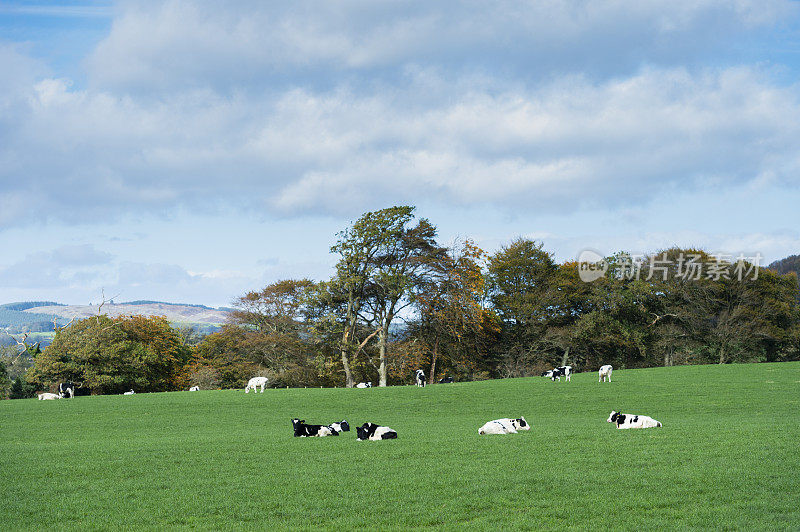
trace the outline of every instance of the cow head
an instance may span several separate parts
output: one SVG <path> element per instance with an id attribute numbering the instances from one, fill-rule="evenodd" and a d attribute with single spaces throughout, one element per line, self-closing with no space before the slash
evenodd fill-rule
<path id="1" fill-rule="evenodd" d="M 343 420 L 339 425 L 342 432 L 346 431 L 350 431 L 350 427 L 348 422 L 345 420 Z"/>
<path id="2" fill-rule="evenodd" d="M 521 418 L 515 419 L 513 420 L 515 428 L 518 430 L 530 430 L 530 426 L 522 416 Z"/>
<path id="3" fill-rule="evenodd" d="M 619 416 L 619 412 L 617 411 L 612 411 L 608 419 L 607 418 L 607 422 L 611 423 L 615 423 L 617 420 Z"/>
<path id="4" fill-rule="evenodd" d="M 361 426 L 356 428 L 357 436 L 357 440 L 361 441 L 362 440 L 366 440 L 369 438 L 370 434 L 371 423 L 365 423 Z"/>

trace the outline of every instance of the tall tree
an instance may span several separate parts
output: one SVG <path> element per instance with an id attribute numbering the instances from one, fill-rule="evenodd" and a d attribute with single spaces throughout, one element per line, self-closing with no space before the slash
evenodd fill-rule
<path id="1" fill-rule="evenodd" d="M 535 362 L 536 355 L 541 351 L 541 343 L 553 319 L 559 318 L 558 267 L 550 253 L 544 250 L 542 244 L 528 239 L 519 239 L 502 248 L 489 258 L 488 270 L 489 282 L 489 295 L 493 308 L 503 322 L 503 342 L 501 348 L 504 357 L 517 360 L 514 365 L 519 365 L 523 360 L 527 363 Z"/>
<path id="2" fill-rule="evenodd" d="M 386 386 L 387 382 L 386 353 L 391 325 L 395 318 L 411 306 L 418 292 L 446 254 L 446 250 L 436 244 L 436 228 L 426 219 L 421 219 L 414 227 L 407 227 L 413 216 L 414 207 L 395 207 L 379 212 L 378 227 L 382 227 L 378 250 L 373 259 L 375 264 L 368 281 L 365 302 L 369 312 L 368 321 L 374 324 L 377 333 L 379 386 Z"/>
<path id="3" fill-rule="evenodd" d="M 386 386 L 386 348 L 391 324 L 398 314 L 410 304 L 414 288 L 430 266 L 433 256 L 442 251 L 435 243 L 436 229 L 424 218 L 414 227 L 407 227 L 413 219 L 414 206 L 397 206 L 363 214 L 350 228 L 339 233 L 339 240 L 331 249 L 340 256 L 335 277 L 329 285 L 340 302 L 342 330 L 340 349 L 347 387 L 352 387 L 353 381 L 348 358 L 364 344 L 356 338 L 360 320 L 372 330 L 369 335 L 377 335 L 379 364 L 377 366 L 380 386 Z"/>
<path id="4" fill-rule="evenodd" d="M 485 307 L 486 279 L 484 272 L 485 253 L 472 240 L 456 241 L 438 263 L 431 275 L 422 283 L 415 304 L 418 316 L 413 329 L 429 354 L 430 369 L 429 376 L 432 381 L 436 378 L 437 365 L 443 358 L 445 363 L 457 362 L 465 367 L 485 348 L 484 343 L 496 326 L 495 314 Z"/>

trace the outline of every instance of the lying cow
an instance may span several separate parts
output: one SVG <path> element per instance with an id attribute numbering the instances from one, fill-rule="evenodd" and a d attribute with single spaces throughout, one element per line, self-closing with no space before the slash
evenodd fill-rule
<path id="1" fill-rule="evenodd" d="M 75 384 L 70 381 L 66 381 L 68 382 L 63 382 L 59 384 L 59 393 L 63 396 L 67 396 L 72 399 L 74 396 Z"/>
<path id="2" fill-rule="evenodd" d="M 648 416 L 639 415 L 623 414 L 616 411 L 612 411 L 607 421 L 610 423 L 615 423 L 618 429 L 651 428 L 662 427 L 662 424 L 656 420 Z"/>
<path id="3" fill-rule="evenodd" d="M 333 433 L 333 435 L 337 435 L 342 432 L 350 431 L 349 423 L 345 420 L 331 424 L 327 427 L 329 427 Z"/>
<path id="4" fill-rule="evenodd" d="M 132 390 L 123 393 L 123 395 L 127 395 L 126 396 L 130 395 L 134 395 L 135 393 L 133 389 L 130 389 Z"/>
<path id="5" fill-rule="evenodd" d="M 256 393 L 256 388 L 260 386 L 261 393 L 263 393 L 268 381 L 268 378 L 264 377 L 254 377 L 249 380 L 247 384 L 245 389 L 245 393 L 249 393 L 251 389 Z"/>
<path id="6" fill-rule="evenodd" d="M 191 392 L 198 391 L 200 390 L 199 386 L 195 385 L 195 386 L 190 387 L 189 391 Z"/>
<path id="7" fill-rule="evenodd" d="M 530 430 L 530 426 L 523 417 L 514 419 L 512 418 L 506 418 L 494 420 L 488 422 L 478 429 L 478 434 L 482 435 L 487 434 L 514 434 L 521 430 Z"/>
<path id="8" fill-rule="evenodd" d="M 452 377 L 445 377 L 437 381 L 441 384 L 448 383 L 454 383 L 454 378 Z"/>
<path id="9" fill-rule="evenodd" d="M 612 365 L 604 365 L 600 367 L 598 372 L 599 376 L 599 383 L 604 381 L 610 382 L 610 380 L 613 369 Z"/>
<path id="10" fill-rule="evenodd" d="M 38 394 L 38 400 L 48 400 L 63 399 L 63 394 L 48 393 L 44 393 Z"/>
<path id="11" fill-rule="evenodd" d="M 552 369 L 549 377 L 554 381 L 558 380 L 560 382 L 561 377 L 564 376 L 566 381 L 571 381 L 572 366 L 563 366 Z"/>
<path id="12" fill-rule="evenodd" d="M 423 370 L 419 369 L 415 371 L 415 377 L 416 385 L 420 387 L 425 387 L 426 383 L 426 378 L 424 373 Z"/>
<path id="13" fill-rule="evenodd" d="M 361 382 L 356 385 L 356 388 L 371 388 L 372 386 L 372 385 L 371 381 L 367 382 Z"/>
<path id="14" fill-rule="evenodd" d="M 371 440 L 374 441 L 389 439 L 397 439 L 397 432 L 390 428 L 367 422 L 360 427 L 356 427 L 357 435 L 357 441 Z"/>
<path id="15" fill-rule="evenodd" d="M 305 424 L 305 420 L 301 420 L 295 417 L 292 421 L 294 432 L 294 437 L 321 437 L 333 435 L 338 435 L 338 432 L 334 432 L 329 426 L 319 425 L 313 425 Z"/>

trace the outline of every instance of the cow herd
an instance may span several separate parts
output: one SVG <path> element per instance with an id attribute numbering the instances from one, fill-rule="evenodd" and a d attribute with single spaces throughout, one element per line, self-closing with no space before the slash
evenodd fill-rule
<path id="1" fill-rule="evenodd" d="M 304 419 L 294 418 L 292 422 L 295 437 L 314 437 L 337 436 L 341 433 L 350 431 L 350 426 L 346 420 L 328 425 L 320 425 L 306 424 Z M 530 425 L 523 416 L 519 418 L 505 418 L 489 421 L 478 429 L 478 434 L 514 434 L 521 430 L 530 430 Z M 648 428 L 662 427 L 661 423 L 651 417 L 642 415 L 624 414 L 618 411 L 612 411 L 606 422 L 615 424 L 618 429 Z M 356 429 L 358 441 L 370 440 L 397 439 L 397 431 L 368 421 Z M 66 397 L 73 398 L 76 386 L 72 381 L 59 383 L 58 393 L 38 393 L 38 400 L 52 400 Z M 567 382 L 571 381 L 572 366 L 563 365 L 541 373 L 543 377 L 547 377 L 554 381 L 560 381 L 563 376 Z M 252 390 L 255 394 L 258 388 L 262 394 L 268 383 L 268 378 L 259 376 L 250 379 L 245 388 L 245 394 Z M 610 382 L 613 369 L 612 365 L 602 365 L 598 371 L 599 382 Z M 426 387 L 426 378 L 423 370 L 419 369 L 413 374 L 417 387 Z M 372 382 L 357 383 L 356 388 L 372 388 Z M 455 382 L 452 377 L 445 377 L 437 381 L 442 384 Z M 192 386 L 188 391 L 199 391 L 199 386 Z M 122 395 L 132 395 L 136 392 L 132 389 Z"/>

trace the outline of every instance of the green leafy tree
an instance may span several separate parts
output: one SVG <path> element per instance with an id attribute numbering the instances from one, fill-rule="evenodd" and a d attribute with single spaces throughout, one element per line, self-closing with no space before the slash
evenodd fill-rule
<path id="1" fill-rule="evenodd" d="M 188 361 L 189 352 L 177 332 L 171 328 L 166 318 L 137 316 L 110 318 L 105 314 L 75 322 L 71 326 L 58 329 L 52 344 L 36 357 L 34 365 L 29 374 L 29 380 L 40 386 L 50 386 L 65 380 L 79 382 L 95 394 L 118 393 L 132 388 L 138 391 L 163 391 L 179 389 L 178 375 L 180 367 Z"/>
<path id="2" fill-rule="evenodd" d="M 412 304 L 415 289 L 431 268 L 436 256 L 445 251 L 435 243 L 436 229 L 426 218 L 411 226 L 414 207 L 400 206 L 365 213 L 349 228 L 339 234 L 339 240 L 331 249 L 340 256 L 335 277 L 328 283 L 330 298 L 328 308 L 340 310 L 337 320 L 341 328 L 340 352 L 347 386 L 351 388 L 354 383 L 349 359 L 355 354 L 361 352 L 367 340 L 377 335 L 378 357 L 377 371 L 380 387 L 387 384 L 386 352 L 391 324 L 397 316 Z M 357 335 L 365 327 L 369 334 L 362 340 Z"/>
<path id="3" fill-rule="evenodd" d="M 5 364 L 1 359 L 0 362 L 0 399 L 7 399 L 9 395 L 12 383 L 12 382 L 7 372 Z"/>

